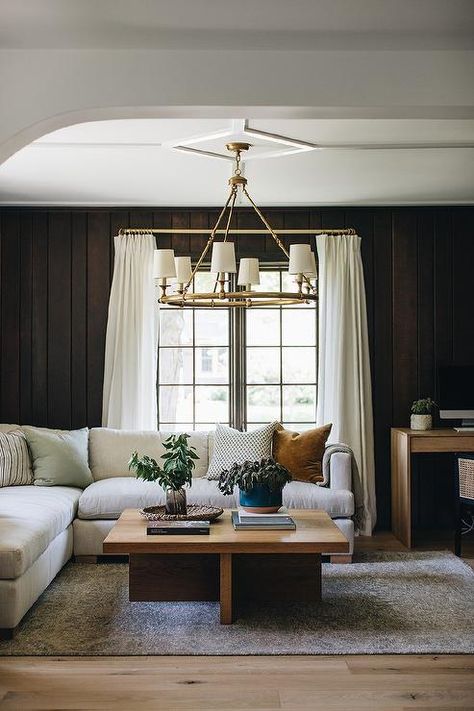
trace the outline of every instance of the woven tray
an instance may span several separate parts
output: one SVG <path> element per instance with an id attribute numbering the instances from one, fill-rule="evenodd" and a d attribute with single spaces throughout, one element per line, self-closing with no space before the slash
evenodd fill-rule
<path id="1" fill-rule="evenodd" d="M 156 506 L 146 507 L 140 510 L 140 514 L 149 520 L 165 520 L 169 521 L 188 520 L 206 520 L 213 521 L 223 514 L 223 509 L 217 507 L 202 505 L 188 505 L 186 515 L 173 515 L 166 513 L 166 509 L 164 505 L 160 506 Z"/>

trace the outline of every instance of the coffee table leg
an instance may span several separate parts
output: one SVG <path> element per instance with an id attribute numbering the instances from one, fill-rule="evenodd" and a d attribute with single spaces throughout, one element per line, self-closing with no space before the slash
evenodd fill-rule
<path id="1" fill-rule="evenodd" d="M 220 624 L 232 624 L 233 618 L 232 582 L 232 554 L 228 553 L 222 553 L 220 556 Z"/>

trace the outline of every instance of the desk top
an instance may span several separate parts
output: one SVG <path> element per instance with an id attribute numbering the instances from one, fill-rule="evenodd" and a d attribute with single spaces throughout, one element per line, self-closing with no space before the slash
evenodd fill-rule
<path id="1" fill-rule="evenodd" d="M 393 427 L 391 431 L 403 433 L 413 437 L 427 437 L 431 438 L 436 437 L 444 437 L 448 436 L 461 437 L 474 437 L 474 431 L 459 432 L 452 428 L 437 428 L 429 430 L 414 430 L 407 428 Z"/>

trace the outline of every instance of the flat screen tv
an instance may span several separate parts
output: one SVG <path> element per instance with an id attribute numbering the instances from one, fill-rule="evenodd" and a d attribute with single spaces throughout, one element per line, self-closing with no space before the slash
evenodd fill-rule
<path id="1" fill-rule="evenodd" d="M 438 371 L 439 383 L 439 396 L 440 418 L 445 419 L 453 419 L 462 420 L 461 428 L 474 428 L 474 365 L 456 366 L 441 366 Z"/>

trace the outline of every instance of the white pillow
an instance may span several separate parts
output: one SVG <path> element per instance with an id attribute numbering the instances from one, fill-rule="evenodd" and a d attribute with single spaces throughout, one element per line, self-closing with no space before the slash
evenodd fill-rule
<path id="1" fill-rule="evenodd" d="M 0 487 L 12 486 L 29 485 L 33 484 L 33 475 L 30 457 L 26 439 L 24 434 L 19 430 L 5 432 L 0 432 Z"/>
<path id="2" fill-rule="evenodd" d="M 275 421 L 256 430 L 244 432 L 219 424 L 216 426 L 213 450 L 206 479 L 217 480 L 224 469 L 228 469 L 235 463 L 242 463 L 247 460 L 254 461 L 271 457 L 273 433 L 279 422 Z"/>

